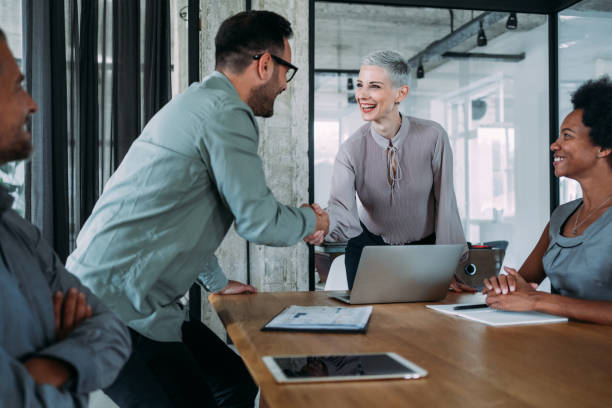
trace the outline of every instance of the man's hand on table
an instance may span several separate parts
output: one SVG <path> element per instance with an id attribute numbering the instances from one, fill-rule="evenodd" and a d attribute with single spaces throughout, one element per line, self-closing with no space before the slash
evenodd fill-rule
<path id="1" fill-rule="evenodd" d="M 253 287 L 253 286 L 236 281 L 232 280 L 229 280 L 225 288 L 219 291 L 214 293 L 220 295 L 229 295 L 245 293 L 257 293 L 257 288 Z"/>

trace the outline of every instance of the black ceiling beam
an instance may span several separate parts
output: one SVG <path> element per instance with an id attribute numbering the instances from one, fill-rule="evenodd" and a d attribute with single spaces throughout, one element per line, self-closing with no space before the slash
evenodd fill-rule
<path id="1" fill-rule="evenodd" d="M 358 75 L 360 70 L 356 69 L 327 69 L 323 68 L 325 69 L 314 69 L 315 74 L 341 74 L 354 75 Z"/>
<path id="2" fill-rule="evenodd" d="M 346 3 L 375 5 L 396 6 L 404 6 L 461 9 L 472 10 L 512 12 L 542 14 L 547 14 L 556 12 L 566 8 L 576 3 L 581 0 L 349 0 L 314 0 L 332 3 Z"/>
<path id="3" fill-rule="evenodd" d="M 525 59 L 525 53 L 513 54 L 503 54 L 483 53 L 461 52 L 446 52 L 442 54 L 442 57 L 448 58 L 463 59 L 483 59 L 500 61 L 505 62 L 518 62 Z"/>

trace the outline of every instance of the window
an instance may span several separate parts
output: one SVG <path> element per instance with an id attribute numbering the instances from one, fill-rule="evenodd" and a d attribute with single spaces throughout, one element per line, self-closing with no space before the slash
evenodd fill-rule
<path id="1" fill-rule="evenodd" d="M 584 0 L 558 14 L 559 80 L 559 113 L 560 125 L 567 114 L 572 111 L 571 94 L 585 81 L 607 75 L 612 76 L 612 47 L 610 47 L 610 38 L 612 38 L 612 4 L 607 2 Z M 561 177 L 560 184 L 560 204 L 568 202 L 581 196 L 580 186 L 576 181 Z"/>
<path id="2" fill-rule="evenodd" d="M 548 220 L 549 212 L 549 176 L 548 45 L 547 17 L 543 15 L 518 14 L 518 29 L 506 30 L 507 13 L 488 13 L 494 22 L 485 27 L 488 44 L 484 47 L 476 47 L 476 35 L 456 41 L 449 50 L 458 54 L 453 57 L 438 55 L 430 62 L 424 62 L 424 78 L 417 79 L 413 68 L 409 95 L 400 106 L 400 111 L 407 115 L 434 120 L 446 128 L 453 148 L 455 191 L 466 238 L 473 243 L 507 238 L 510 242 L 505 263 L 518 267 L 530 253 Z M 315 201 L 323 205 L 327 204 L 333 160 L 340 144 L 363 124 L 352 90 L 362 57 L 375 50 L 390 49 L 400 52 L 407 60 L 416 56 L 429 45 L 450 33 L 451 13 L 455 28 L 486 15 L 479 11 L 397 7 L 316 2 L 315 7 L 315 125 L 314 129 Z M 481 53 L 493 55 L 486 58 L 466 57 L 466 53 Z M 514 58 L 496 58 L 493 54 L 511 54 Z"/>
<path id="3" fill-rule="evenodd" d="M 21 69 L 21 64 L 23 56 L 22 47 L 22 15 L 21 2 L 16 2 L 12 0 L 0 0 L 0 27 L 5 33 L 9 47 Z M 25 160 L 18 162 L 11 162 L 0 166 L 0 181 L 9 191 L 15 200 L 13 207 L 20 215 L 24 216 L 26 207 L 25 196 Z"/>

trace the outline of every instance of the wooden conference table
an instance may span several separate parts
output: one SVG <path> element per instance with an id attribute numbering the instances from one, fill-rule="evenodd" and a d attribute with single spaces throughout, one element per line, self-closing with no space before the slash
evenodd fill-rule
<path id="1" fill-rule="evenodd" d="M 612 407 L 612 327 L 574 322 L 532 326 L 492 327 L 426 309 L 423 303 L 374 305 L 367 334 L 334 334 L 279 332 L 263 332 L 259 329 L 285 307 L 291 305 L 339 305 L 328 297 L 329 292 L 283 292 L 225 296 L 211 295 L 210 299 L 263 395 L 266 402 L 270 407 L 483 407 Z M 429 371 L 429 376 L 423 379 L 299 384 L 277 384 L 261 359 L 263 355 L 356 353 L 357 352 L 395 352 Z M 470 302 L 468 295 L 450 294 L 443 303 Z"/>

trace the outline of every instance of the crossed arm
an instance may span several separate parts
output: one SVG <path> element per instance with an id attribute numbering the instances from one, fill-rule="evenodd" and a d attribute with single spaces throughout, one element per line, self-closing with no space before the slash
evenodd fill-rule
<path id="1" fill-rule="evenodd" d="M 127 329 L 118 318 L 73 275 L 67 271 L 52 249 L 42 238 L 40 232 L 32 226 L 24 223 L 9 215 L 5 219 L 19 235 L 12 248 L 15 252 L 14 257 L 22 257 L 23 276 L 31 275 L 36 289 L 30 294 L 37 298 L 29 303 L 34 313 L 30 316 L 33 332 L 44 332 L 44 342 L 29 353 L 20 357 L 13 356 L 4 346 L 0 346 L 0 406 L 63 406 L 84 405 L 89 392 L 110 385 L 129 356 L 130 350 L 130 337 Z M 35 311 L 53 308 L 53 321 L 40 320 L 40 316 L 46 316 Z"/>
<path id="2" fill-rule="evenodd" d="M 578 299 L 537 291 L 537 286 L 546 277 L 542 263 L 542 259 L 549 243 L 548 224 L 536 246 L 518 272 L 512 268 L 504 267 L 508 275 L 502 275 L 484 280 L 483 293 L 487 295 L 486 301 L 489 306 L 493 308 L 512 311 L 537 311 L 567 317 L 572 319 L 602 324 L 612 325 L 612 301 L 597 301 Z"/>
<path id="3" fill-rule="evenodd" d="M 75 288 L 71 288 L 65 296 L 61 291 L 57 291 L 53 297 L 54 324 L 58 342 L 66 337 L 83 321 L 92 316 L 92 308 L 87 303 L 86 298 L 84 293 L 80 292 Z M 54 358 L 46 357 L 32 357 L 24 362 L 25 368 L 37 384 L 48 384 L 58 388 L 62 386 L 71 378 L 75 375 L 74 368 L 65 362 Z"/>

